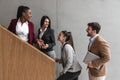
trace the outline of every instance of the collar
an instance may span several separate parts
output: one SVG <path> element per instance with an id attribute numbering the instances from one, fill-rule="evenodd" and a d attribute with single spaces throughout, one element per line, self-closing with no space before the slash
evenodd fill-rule
<path id="1" fill-rule="evenodd" d="M 21 22 L 20 19 L 19 17 L 18 22 L 22 23 Z M 27 24 L 28 24 L 28 21 L 23 22 Z"/>
<path id="2" fill-rule="evenodd" d="M 89 39 L 92 43 L 95 39 L 99 34 L 96 34 L 96 35 L 90 38 L 91 39 Z"/>
<path id="3" fill-rule="evenodd" d="M 42 28 L 40 28 L 40 32 L 44 32 L 48 29 L 46 27 L 43 31 Z"/>

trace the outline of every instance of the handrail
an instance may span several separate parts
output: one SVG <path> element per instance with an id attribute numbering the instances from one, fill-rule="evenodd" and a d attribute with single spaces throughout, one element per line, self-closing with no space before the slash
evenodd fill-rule
<path id="1" fill-rule="evenodd" d="M 47 79 L 51 80 L 55 80 L 55 61 L 51 58 L 46 55 L 37 49 L 33 46 L 26 42 L 22 40 L 17 36 L 2 26 L 0 26 L 0 80 L 49 80 Z"/>

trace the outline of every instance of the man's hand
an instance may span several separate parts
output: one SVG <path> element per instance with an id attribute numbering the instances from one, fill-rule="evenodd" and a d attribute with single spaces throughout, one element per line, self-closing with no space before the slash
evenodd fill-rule
<path id="1" fill-rule="evenodd" d="M 89 68 L 93 68 L 93 66 L 92 61 L 85 63 L 87 64 Z"/>

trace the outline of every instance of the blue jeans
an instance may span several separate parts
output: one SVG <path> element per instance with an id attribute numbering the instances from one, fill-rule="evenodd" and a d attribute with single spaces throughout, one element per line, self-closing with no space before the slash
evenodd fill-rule
<path id="1" fill-rule="evenodd" d="M 56 55 L 54 50 L 46 52 L 45 52 L 47 55 L 54 59 L 56 59 Z"/>

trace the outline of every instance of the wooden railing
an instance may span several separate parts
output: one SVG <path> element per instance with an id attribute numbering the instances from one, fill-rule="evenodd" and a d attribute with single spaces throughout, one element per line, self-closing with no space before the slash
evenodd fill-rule
<path id="1" fill-rule="evenodd" d="M 28 43 L 23 41 L 20 39 L 15 35 L 2 26 L 0 26 L 0 80 L 55 80 L 55 61 L 51 58 L 47 56 L 43 53 L 41 52 L 33 46 Z"/>

